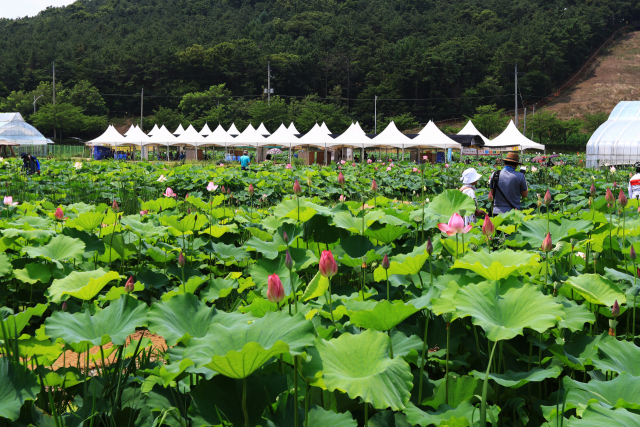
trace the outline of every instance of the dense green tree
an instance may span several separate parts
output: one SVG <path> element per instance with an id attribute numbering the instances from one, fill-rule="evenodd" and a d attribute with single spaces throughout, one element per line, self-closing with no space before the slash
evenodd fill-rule
<path id="1" fill-rule="evenodd" d="M 83 113 L 83 108 L 67 103 L 59 103 L 55 104 L 47 104 L 41 107 L 31 118 L 34 125 L 43 132 L 52 133 L 54 129 L 59 131 L 60 141 L 63 137 L 63 134 L 67 135 L 71 133 L 80 132 L 94 132 L 105 128 L 107 123 L 105 117 L 93 116 L 88 116 Z"/>
<path id="2" fill-rule="evenodd" d="M 602 124 L 608 120 L 608 114 L 601 112 L 595 112 L 593 113 L 588 113 L 584 114 L 583 128 L 587 133 L 591 133 L 595 132 L 598 127 Z"/>
<path id="3" fill-rule="evenodd" d="M 498 109 L 494 103 L 493 105 L 487 105 L 476 107 L 476 113 L 471 117 L 466 117 L 467 120 L 471 120 L 479 132 L 488 138 L 492 138 L 500 133 L 504 130 L 509 119 L 504 113 L 504 109 Z"/>

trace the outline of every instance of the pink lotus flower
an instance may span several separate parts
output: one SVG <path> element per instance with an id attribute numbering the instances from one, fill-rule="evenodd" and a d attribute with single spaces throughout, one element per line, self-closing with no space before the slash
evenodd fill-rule
<path id="1" fill-rule="evenodd" d="M 54 214 L 56 219 L 61 221 L 62 220 L 64 219 L 64 214 L 63 210 L 59 207 L 58 207 L 55 212 Z"/>
<path id="2" fill-rule="evenodd" d="M 428 156 L 424 155 L 426 156 L 423 156 L 423 160 L 428 160 Z"/>
<path id="3" fill-rule="evenodd" d="M 386 163 L 382 162 L 384 163 L 381 163 L 382 166 L 385 166 Z"/>
<path id="4" fill-rule="evenodd" d="M 134 291 L 134 280 L 133 276 L 130 276 L 125 285 L 125 291 L 128 293 L 130 293 Z"/>
<path id="5" fill-rule="evenodd" d="M 345 196 L 344 195 L 340 195 L 339 200 L 340 202 L 344 203 L 345 199 Z"/>
<path id="6" fill-rule="evenodd" d="M 254 193 L 254 188 L 252 184 L 250 183 L 248 190 L 249 193 L 252 197 Z"/>
<path id="7" fill-rule="evenodd" d="M 375 180 L 375 179 L 372 180 L 371 191 L 375 193 L 376 193 L 378 189 L 378 186 Z"/>
<path id="8" fill-rule="evenodd" d="M 546 252 L 546 253 L 550 252 L 553 248 L 552 240 L 551 237 L 550 233 L 547 233 L 547 235 L 543 241 L 541 247 L 542 251 Z"/>
<path id="9" fill-rule="evenodd" d="M 169 187 L 168 186 L 163 194 L 166 197 L 177 197 L 177 194 L 173 192 L 173 190 Z"/>
<path id="10" fill-rule="evenodd" d="M 116 200 L 114 200 L 112 204 L 112 208 L 114 211 L 118 211 L 119 210 L 119 206 Z"/>
<path id="11" fill-rule="evenodd" d="M 342 169 L 342 166 L 338 166 L 338 169 Z"/>
<path id="12" fill-rule="evenodd" d="M 395 166 L 394 165 L 391 161 L 390 166 L 391 167 Z"/>
<path id="13" fill-rule="evenodd" d="M 343 165 L 347 162 L 345 160 L 341 160 L 340 164 L 341 163 Z"/>
<path id="14" fill-rule="evenodd" d="M 390 267 L 390 262 L 388 256 L 385 254 L 382 261 L 381 265 L 383 269 L 388 270 Z"/>
<path id="15" fill-rule="evenodd" d="M 207 191 L 211 192 L 215 191 L 218 187 L 218 185 L 216 185 L 212 182 L 209 182 L 207 187 Z"/>
<path id="16" fill-rule="evenodd" d="M 286 169 L 292 169 L 292 165 L 291 164 L 287 164 L 286 167 Z"/>
<path id="17" fill-rule="evenodd" d="M 611 189 L 607 188 L 606 194 L 605 197 L 606 202 L 610 204 L 614 203 L 615 199 L 615 198 L 612 192 L 611 193 Z"/>
<path id="18" fill-rule="evenodd" d="M 186 263 L 185 257 L 184 256 L 182 252 L 180 252 L 178 259 L 178 263 L 180 267 L 184 267 Z"/>
<path id="19" fill-rule="evenodd" d="M 450 219 L 447 224 L 442 223 L 438 224 L 438 228 L 449 236 L 452 236 L 458 234 L 466 234 L 471 230 L 472 226 L 471 224 L 464 226 L 464 220 L 458 213 L 454 213 Z"/>
<path id="20" fill-rule="evenodd" d="M 222 163 L 219 164 L 220 167 L 224 167 L 224 164 Z"/>
<path id="21" fill-rule="evenodd" d="M 352 166 L 355 167 L 356 165 L 356 163 L 352 163 Z"/>
<path id="22" fill-rule="evenodd" d="M 319 262 L 319 270 L 322 276 L 330 278 L 337 274 L 338 268 L 337 264 L 335 260 L 331 251 L 326 250 L 322 252 L 320 261 Z"/>
<path id="23" fill-rule="evenodd" d="M 483 222 L 482 230 L 482 234 L 486 236 L 492 236 L 495 230 L 495 227 L 490 218 L 488 215 L 485 215 L 484 224 Z"/>
<path id="24" fill-rule="evenodd" d="M 298 197 L 302 192 L 302 190 L 300 185 L 298 179 L 296 179 L 293 186 L 293 191 Z"/>
<path id="25" fill-rule="evenodd" d="M 378 167 L 374 167 L 374 168 L 377 172 L 378 168 Z"/>
<path id="26" fill-rule="evenodd" d="M 371 164 L 372 163 L 372 159 L 367 159 L 367 164 Z"/>
<path id="27" fill-rule="evenodd" d="M 14 206 L 18 205 L 18 202 L 14 202 L 12 196 L 5 196 L 3 200 L 4 205 L 7 206 Z"/>
<path id="28" fill-rule="evenodd" d="M 141 212 L 140 210 L 140 215 L 142 216 L 147 215 L 149 211 L 147 210 L 142 210 Z"/>
<path id="29" fill-rule="evenodd" d="M 392 170 L 392 168 L 391 167 L 387 167 L 386 171 L 388 172 Z"/>
<path id="30" fill-rule="evenodd" d="M 412 171 L 412 172 L 416 173 L 414 172 L 418 172 L 418 169 L 417 168 L 413 168 Z"/>
<path id="31" fill-rule="evenodd" d="M 545 206 L 549 206 L 550 205 L 552 200 L 551 195 L 549 190 L 547 190 L 544 197 L 543 201 L 544 201 Z"/>
<path id="32" fill-rule="evenodd" d="M 445 164 L 445 168 L 449 168 L 450 167 L 449 164 Z"/>
<path id="33" fill-rule="evenodd" d="M 345 183 L 345 178 L 341 171 L 338 176 L 338 181 L 339 185 L 343 186 Z"/>
<path id="34" fill-rule="evenodd" d="M 277 274 L 273 274 L 268 276 L 267 299 L 271 302 L 280 303 L 284 298 L 284 289 L 281 280 Z"/>
<path id="35" fill-rule="evenodd" d="M 625 208 L 628 203 L 628 200 L 622 189 L 621 189 L 618 197 L 618 201 L 621 207 L 624 208 Z"/>

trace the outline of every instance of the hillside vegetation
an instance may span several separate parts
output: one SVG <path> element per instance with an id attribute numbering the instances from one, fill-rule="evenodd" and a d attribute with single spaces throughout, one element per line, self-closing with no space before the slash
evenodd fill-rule
<path id="1" fill-rule="evenodd" d="M 513 71 L 516 61 L 523 75 L 518 78 L 523 98 L 529 104 L 547 95 L 583 63 L 588 56 L 611 32 L 640 15 L 638 0 L 624 1 L 467 0 L 461 1 L 429 0 L 270 0 L 264 1 L 208 0 L 80 0 L 68 7 L 47 9 L 34 18 L 0 21 L 0 95 L 5 97 L 0 108 L 21 110 L 27 116 L 32 110 L 33 94 L 46 94 L 39 102 L 39 109 L 51 101 L 51 64 L 55 59 L 60 90 L 67 90 L 66 101 L 84 110 L 84 114 L 117 117 L 139 114 L 141 88 L 145 92 L 144 114 L 197 123 L 249 122 L 266 115 L 270 126 L 302 116 L 309 124 L 319 117 L 332 117 L 336 132 L 356 119 L 373 129 L 374 96 L 378 95 L 378 120 L 401 116 L 408 126 L 424 121 L 473 114 L 478 106 L 495 104 L 499 108 L 511 108 L 513 101 Z M 267 81 L 267 61 L 272 66 L 272 86 L 279 101 L 269 107 L 260 104 Z M 46 129 L 67 126 L 56 122 L 59 113 L 50 107 Z M 97 122 L 79 120 L 76 132 L 89 131 Z"/>

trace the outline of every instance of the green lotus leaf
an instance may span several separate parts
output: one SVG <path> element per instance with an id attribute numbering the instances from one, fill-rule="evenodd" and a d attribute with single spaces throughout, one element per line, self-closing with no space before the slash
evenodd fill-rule
<path id="1" fill-rule="evenodd" d="M 174 208 L 177 204 L 176 198 L 166 197 L 161 197 L 161 198 L 154 200 L 147 201 L 141 204 L 141 210 L 148 210 L 158 212 L 161 210 L 165 210 Z"/>
<path id="2" fill-rule="evenodd" d="M 8 224 L 25 229 L 49 229 L 53 221 L 49 219 L 35 216 L 23 216 Z"/>
<path id="3" fill-rule="evenodd" d="M 237 279 L 229 279 L 217 278 L 210 281 L 208 285 L 200 292 L 201 297 L 208 302 L 212 302 L 220 298 L 223 298 L 227 296 L 231 293 L 233 289 L 237 289 L 239 284 Z"/>
<path id="4" fill-rule="evenodd" d="M 102 269 L 83 272 L 73 271 L 66 278 L 53 280 L 51 287 L 47 290 L 49 299 L 53 302 L 60 302 L 65 294 L 83 300 L 90 300 L 98 294 L 109 282 L 120 279 L 119 273 L 112 271 L 109 272 Z"/>
<path id="5" fill-rule="evenodd" d="M 472 419 L 475 422 L 479 421 L 479 415 L 480 411 L 476 408 L 468 401 L 464 401 L 455 408 L 445 404 L 441 404 L 436 411 L 423 411 L 411 403 L 409 403 L 404 411 L 407 417 L 407 421 L 412 425 L 417 425 L 424 427 L 433 425 L 438 426 L 470 426 Z M 490 421 L 489 410 L 493 413 L 495 419 L 498 419 L 500 408 L 496 406 L 487 406 L 487 421 Z"/>
<path id="6" fill-rule="evenodd" d="M 580 233 L 586 233 L 593 228 L 593 222 L 585 220 L 570 220 L 566 218 L 562 218 L 560 222 L 553 220 L 549 222 L 548 229 L 554 243 Z M 547 219 L 534 219 L 525 221 L 518 227 L 518 234 L 521 234 L 523 239 L 528 242 L 532 249 L 537 249 L 541 247 L 542 242 L 546 236 L 547 232 Z"/>
<path id="7" fill-rule="evenodd" d="M 503 374 L 490 373 L 488 377 L 504 387 L 515 388 L 519 388 L 530 382 L 539 382 L 549 378 L 557 378 L 562 372 L 562 368 L 557 365 L 547 369 L 535 368 L 528 372 L 515 372 L 508 370 Z M 473 371 L 469 373 L 479 380 L 484 380 L 486 372 Z"/>
<path id="8" fill-rule="evenodd" d="M 473 212 L 476 208 L 474 201 L 465 194 L 457 190 L 446 190 L 434 198 L 427 206 L 425 210 L 425 215 L 432 215 L 438 217 L 440 221 L 446 223 L 454 213 L 458 213 L 462 210 L 469 212 Z"/>
<path id="9" fill-rule="evenodd" d="M 6 276 L 11 273 L 12 267 L 12 265 L 7 255 L 3 253 L 0 253 L 0 277 L 2 277 Z"/>
<path id="10" fill-rule="evenodd" d="M 303 301 L 308 301 L 308 300 L 322 296 L 325 294 L 329 287 L 329 279 L 323 276 L 318 272 L 311 281 L 308 285 L 301 299 Z"/>
<path id="11" fill-rule="evenodd" d="M 33 316 L 39 317 L 43 315 L 49 306 L 46 304 L 38 304 L 34 307 L 30 307 L 16 314 L 9 315 L 3 318 L 1 318 L 2 314 L 0 311 L 0 317 L 2 325 L 0 327 L 0 338 L 6 339 L 5 334 L 10 338 L 14 338 L 19 337 L 24 328 L 26 327 Z"/>
<path id="12" fill-rule="evenodd" d="M 24 269 L 17 269 L 13 272 L 16 278 L 21 281 L 26 283 L 33 284 L 37 283 L 39 281 L 43 283 L 47 283 L 51 278 L 51 268 L 47 265 L 36 263 L 30 263 L 26 264 Z M 0 266 L 2 263 L 2 254 L 0 254 Z M 2 273 L 0 270 L 0 274 Z"/>
<path id="13" fill-rule="evenodd" d="M 198 231 L 205 226 L 208 222 L 207 218 L 203 215 L 198 216 L 195 214 L 191 214 L 181 218 L 178 216 L 160 216 L 160 222 L 164 225 L 170 227 L 169 232 L 175 236 L 192 234 L 196 231 Z"/>
<path id="14" fill-rule="evenodd" d="M 85 244 L 81 240 L 72 238 L 62 235 L 56 235 L 47 245 L 38 247 L 30 246 L 25 247 L 21 250 L 32 258 L 42 257 L 56 264 L 58 268 L 62 268 L 61 261 L 64 261 L 72 259 L 81 260 L 85 248 Z"/>
<path id="15" fill-rule="evenodd" d="M 522 334 L 523 328 L 527 327 L 542 333 L 557 324 L 565 315 L 561 305 L 556 303 L 552 296 L 542 294 L 535 285 L 523 284 L 514 279 L 501 285 L 497 282 L 483 282 L 476 285 L 472 284 L 459 289 L 454 298 L 454 304 L 460 317 L 471 316 L 474 324 L 482 327 L 485 331 L 488 339 L 492 341 L 507 340 Z"/>
<path id="16" fill-rule="evenodd" d="M 122 224 L 139 236 L 146 239 L 151 237 L 158 236 L 162 236 L 166 234 L 167 227 L 162 227 L 156 226 L 151 222 L 144 223 L 130 217 L 124 217 L 121 221 Z"/>
<path id="17" fill-rule="evenodd" d="M 537 265 L 540 258 L 537 254 L 525 251 L 520 251 L 516 252 L 510 249 L 502 251 L 495 251 L 490 253 L 483 250 L 476 252 L 469 252 L 455 262 L 453 268 L 458 268 L 470 270 L 483 277 L 488 280 L 500 280 L 529 267 Z"/>
<path id="18" fill-rule="evenodd" d="M 234 233 L 238 231 L 238 227 L 237 224 L 231 224 L 219 225 L 218 224 L 208 227 L 200 232 L 200 234 L 208 234 L 215 238 L 221 238 L 224 234 L 229 233 Z"/>
<path id="19" fill-rule="evenodd" d="M 99 260 L 106 263 L 109 263 L 119 258 L 125 259 L 137 253 L 137 248 L 133 244 L 125 242 L 123 234 L 118 233 L 116 234 L 108 234 L 103 237 L 102 240 L 105 247 L 104 253 L 99 258 Z"/>
<path id="20" fill-rule="evenodd" d="M 219 375 L 214 377 L 210 380 L 200 381 L 198 385 L 192 389 L 190 406 L 187 412 L 193 421 L 192 427 L 199 427 L 225 425 L 244 426 L 245 422 L 242 407 L 243 382 L 238 380 Z M 265 376 L 251 376 L 246 378 L 247 390 L 246 400 L 250 426 L 265 425 L 265 421 L 262 417 L 263 412 L 268 405 L 272 404 L 281 393 L 288 389 L 287 377 L 277 374 Z"/>
<path id="21" fill-rule="evenodd" d="M 337 413 L 331 410 L 326 410 L 315 405 L 311 405 L 308 412 L 308 423 L 304 424 L 305 415 L 304 408 L 299 405 L 297 406 L 299 425 L 322 427 L 328 426 L 337 427 L 357 427 L 357 422 L 353 418 L 350 412 L 341 413 Z M 274 412 L 273 409 L 264 411 L 264 417 L 267 421 L 267 427 L 296 427 L 295 420 L 294 397 L 291 393 L 284 393 L 278 397 L 277 407 Z"/>
<path id="22" fill-rule="evenodd" d="M 585 323 L 595 323 L 595 314 L 588 309 L 587 304 L 583 304 L 579 305 L 574 301 L 568 299 L 562 295 L 558 295 L 555 300 L 562 304 L 565 316 L 559 324 L 559 328 L 563 329 L 567 329 L 573 332 L 582 331 Z"/>
<path id="23" fill-rule="evenodd" d="M 385 212 L 377 210 L 367 211 L 364 217 L 364 222 L 362 218 L 352 216 L 349 212 L 343 211 L 334 214 L 332 225 L 346 230 L 354 234 L 362 235 L 363 227 L 365 231 L 374 223 L 383 217 Z"/>
<path id="24" fill-rule="evenodd" d="M 98 311 L 92 316 L 87 309 L 84 313 L 53 312 L 52 316 L 45 320 L 45 334 L 53 339 L 61 339 L 68 344 L 80 344 L 89 343 L 95 346 L 103 345 L 112 342 L 116 345 L 124 345 L 127 337 L 135 332 L 136 327 L 147 326 L 147 305 L 129 296 L 124 296 L 113 302 L 106 308 Z"/>
<path id="25" fill-rule="evenodd" d="M 423 340 L 416 335 L 408 336 L 401 332 L 396 330 L 394 330 L 391 335 L 391 341 L 392 343 L 394 356 L 404 356 L 408 361 L 416 359 L 420 353 L 423 345 Z"/>
<path id="26" fill-rule="evenodd" d="M 224 261 L 230 260 L 234 260 L 240 262 L 250 258 L 250 256 L 244 248 L 233 245 L 227 245 L 223 243 L 212 243 L 211 245 L 212 253 L 218 258 Z M 205 251 L 207 250 L 205 246 Z"/>
<path id="27" fill-rule="evenodd" d="M 374 281 L 385 281 L 388 273 L 389 276 L 396 274 L 403 275 L 409 275 L 418 274 L 428 259 L 429 255 L 426 251 L 427 242 L 421 246 L 417 247 L 410 253 L 397 255 L 390 258 L 390 268 L 386 271 L 380 266 L 374 270 Z"/>
<path id="28" fill-rule="evenodd" d="M 631 342 L 625 341 L 618 341 L 615 337 L 611 337 L 606 332 L 601 335 L 600 340 L 594 342 L 598 349 L 598 355 L 592 358 L 593 365 L 604 371 L 608 370 L 619 373 L 626 372 L 635 377 L 640 377 L 640 348 Z"/>
<path id="29" fill-rule="evenodd" d="M 250 273 L 254 283 L 259 287 L 266 287 L 268 283 L 268 276 L 274 274 L 278 274 L 282 282 L 285 291 L 285 295 L 290 295 L 292 292 L 292 287 L 289 279 L 291 277 L 298 290 L 302 283 L 298 275 L 295 271 L 290 274 L 289 270 L 285 265 L 285 256 L 281 256 L 273 260 L 260 258 L 256 263 L 251 266 Z M 306 251 L 310 252 L 309 250 L 299 249 L 302 251 Z"/>
<path id="30" fill-rule="evenodd" d="M 481 395 L 482 391 L 482 383 L 475 378 L 470 376 L 461 376 L 451 373 L 449 374 L 448 395 L 448 405 L 454 408 L 466 401 L 471 401 L 475 395 Z M 441 405 L 446 403 L 447 391 L 446 393 L 447 386 L 444 378 L 436 381 L 430 381 L 434 386 L 431 396 L 423 395 L 422 405 L 426 405 L 436 409 Z"/>
<path id="31" fill-rule="evenodd" d="M 369 427 L 413 427 L 408 422 L 404 413 L 398 413 L 388 410 L 379 412 L 369 419 Z"/>
<path id="32" fill-rule="evenodd" d="M 105 214 L 102 212 L 87 212 L 81 214 L 77 217 L 66 222 L 65 225 L 69 227 L 84 231 L 91 231 L 101 226 L 101 225 L 105 219 Z"/>
<path id="33" fill-rule="evenodd" d="M 0 418 L 5 418 L 11 421 L 15 421 L 19 418 L 22 405 L 28 400 L 35 400 L 40 389 L 36 375 L 18 363 L 11 361 L 6 357 L 0 357 Z"/>
<path id="34" fill-rule="evenodd" d="M 565 286 L 569 287 L 582 296 L 589 303 L 608 306 L 612 306 L 616 300 L 621 304 L 626 303 L 626 297 L 619 287 L 610 280 L 603 277 L 597 274 L 583 274 L 575 277 L 571 277 L 565 282 Z"/>
<path id="35" fill-rule="evenodd" d="M 349 310 L 347 315 L 350 317 L 351 323 L 362 328 L 371 329 L 379 331 L 388 331 L 399 324 L 408 317 L 418 311 L 413 305 L 406 304 L 402 301 L 389 302 L 386 299 L 379 302 L 349 301 L 345 304 Z"/>
<path id="36" fill-rule="evenodd" d="M 374 225 L 365 231 L 365 236 L 372 238 L 376 240 L 385 244 L 391 244 L 397 239 L 404 234 L 410 232 L 409 228 L 403 226 L 399 226 L 392 224 L 383 224 L 385 225 L 376 226 Z"/>
<path id="37" fill-rule="evenodd" d="M 36 356 L 39 364 L 48 366 L 54 363 L 62 353 L 63 349 L 61 345 L 54 343 L 50 339 L 40 340 L 35 337 L 29 337 L 29 338 L 17 340 L 19 354 L 21 358 L 28 360 Z"/>
<path id="38" fill-rule="evenodd" d="M 164 301 L 168 301 L 176 295 L 187 294 L 189 293 L 194 294 L 197 290 L 203 283 L 207 281 L 206 277 L 202 276 L 195 275 L 200 272 L 194 271 L 195 274 L 190 276 L 186 274 L 185 275 L 186 282 L 175 287 L 169 292 L 163 294 L 161 299 Z"/>
<path id="39" fill-rule="evenodd" d="M 15 238 L 20 237 L 26 240 L 37 240 L 43 242 L 47 240 L 52 236 L 56 234 L 56 232 L 52 230 L 45 230 L 35 229 L 31 230 L 13 229 L 6 229 L 2 231 L 2 232 L 5 237 L 11 238 Z"/>
<path id="40" fill-rule="evenodd" d="M 197 368 L 203 366 L 231 378 L 245 378 L 258 369 L 272 357 L 282 354 L 289 354 L 294 355 L 301 354 L 307 346 L 313 344 L 314 334 L 314 326 L 300 313 L 291 317 L 287 312 L 268 312 L 264 317 L 255 320 L 250 324 L 246 322 L 239 322 L 229 325 L 218 323 L 211 325 L 206 335 L 201 338 L 191 338 L 184 349 L 169 349 L 170 360 L 188 359 L 194 362 Z M 247 321 L 253 319 L 246 317 Z"/>
<path id="41" fill-rule="evenodd" d="M 389 338 L 384 333 L 368 330 L 358 335 L 344 334 L 336 339 L 326 341 L 321 338 L 316 339 L 315 346 L 321 358 L 323 381 L 329 391 L 340 390 L 346 392 L 351 399 L 361 398 L 366 402 L 371 403 L 375 409 L 385 409 L 389 407 L 393 410 L 404 409 L 409 400 L 413 377 L 409 365 L 400 357 L 389 359 Z"/>
<path id="42" fill-rule="evenodd" d="M 154 246 L 152 246 L 147 249 L 147 255 L 154 261 L 158 263 L 165 263 L 177 258 L 176 254 L 170 251 L 165 251 L 164 249 Z"/>
<path id="43" fill-rule="evenodd" d="M 569 427 L 640 427 L 640 415 L 622 408 L 612 409 L 608 409 L 596 404 L 592 404 L 582 413 L 582 420 L 574 417 L 569 418 L 565 424 Z"/>

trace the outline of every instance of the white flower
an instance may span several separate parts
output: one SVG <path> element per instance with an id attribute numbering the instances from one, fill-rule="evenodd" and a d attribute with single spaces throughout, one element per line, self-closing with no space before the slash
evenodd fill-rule
<path id="1" fill-rule="evenodd" d="M 157 180 L 157 182 L 164 182 L 168 179 L 163 175 L 161 175 Z"/>
<path id="2" fill-rule="evenodd" d="M 2 162 L 4 160 L 1 156 L 0 158 L 0 162 Z"/>
<path id="3" fill-rule="evenodd" d="M 430 199 L 428 198 L 426 198 L 425 202 L 428 203 L 430 202 Z"/>
<path id="4" fill-rule="evenodd" d="M 610 171 L 611 173 L 615 173 L 616 172 L 616 168 L 613 166 L 611 166 Z"/>
<path id="5" fill-rule="evenodd" d="M 210 192 L 215 191 L 218 187 L 218 185 L 214 185 L 214 183 L 213 182 L 209 182 L 208 187 L 207 185 L 207 190 Z"/>
<path id="6" fill-rule="evenodd" d="M 76 162 L 74 165 L 74 167 L 76 170 L 80 170 L 82 168 L 83 164 L 80 162 Z"/>
<path id="7" fill-rule="evenodd" d="M 531 169 L 531 171 L 535 173 L 538 169 L 534 166 L 532 166 Z"/>

